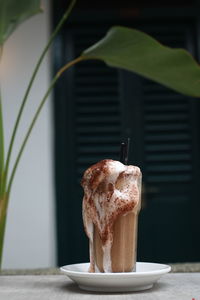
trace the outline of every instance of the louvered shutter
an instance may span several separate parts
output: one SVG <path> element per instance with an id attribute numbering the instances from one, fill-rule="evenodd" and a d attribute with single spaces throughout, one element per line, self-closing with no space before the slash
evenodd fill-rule
<path id="1" fill-rule="evenodd" d="M 59 127 L 62 138 L 58 138 L 57 173 L 61 181 L 57 179 L 58 242 L 59 250 L 59 264 L 88 261 L 88 242 L 83 230 L 81 210 L 82 204 L 82 190 L 80 186 L 80 180 L 84 170 L 93 163 L 105 158 L 119 159 L 119 144 L 122 138 L 128 136 L 132 137 L 132 143 L 130 151 L 130 163 L 138 165 L 142 168 L 144 181 L 144 207 L 140 216 L 138 256 L 140 260 L 165 261 L 190 261 L 197 260 L 198 251 L 194 252 L 190 246 L 192 239 L 190 232 L 195 232 L 196 225 L 191 219 L 191 213 L 200 207 L 195 198 L 198 184 L 194 179 L 198 172 L 195 166 L 197 157 L 195 153 L 199 146 L 198 135 L 195 128 L 198 107 L 197 102 L 173 92 L 166 88 L 128 72 L 109 68 L 99 61 L 93 61 L 80 63 L 66 75 L 56 93 L 56 111 L 61 111 L 55 114 L 58 125 L 64 122 L 63 128 Z M 60 51 L 66 60 L 76 57 L 83 50 L 103 36 L 112 23 L 103 24 L 94 20 L 77 23 L 73 23 L 63 34 L 62 39 L 65 46 Z M 194 32 L 190 24 L 173 22 L 166 21 L 152 22 L 137 25 L 126 21 L 125 25 L 139 28 L 153 35 L 167 45 L 174 47 L 183 47 L 188 46 L 192 51 L 194 43 L 188 42 Z M 200 249 L 199 243 L 196 248 Z M 63 116 L 63 120 L 58 117 Z"/>

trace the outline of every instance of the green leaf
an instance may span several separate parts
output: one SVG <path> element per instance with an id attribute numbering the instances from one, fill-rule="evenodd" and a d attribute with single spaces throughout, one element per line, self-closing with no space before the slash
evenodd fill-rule
<path id="1" fill-rule="evenodd" d="M 0 0 L 0 45 L 2 45 L 16 28 L 21 23 L 30 17 L 42 11 L 40 7 L 40 0 Z"/>
<path id="2" fill-rule="evenodd" d="M 186 50 L 182 49 L 173 49 L 162 45 L 153 38 L 146 34 L 137 30 L 119 26 L 111 28 L 105 37 L 94 45 L 83 52 L 82 55 L 85 59 L 98 59 L 103 61 L 110 66 L 121 68 L 134 72 L 164 85 L 176 91 L 189 96 L 198 97 L 200 96 L 200 68 L 198 64 Z"/>

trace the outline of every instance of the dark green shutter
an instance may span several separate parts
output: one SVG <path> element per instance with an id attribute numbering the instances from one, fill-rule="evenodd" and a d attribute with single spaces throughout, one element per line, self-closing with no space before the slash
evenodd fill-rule
<path id="1" fill-rule="evenodd" d="M 193 236 L 197 235 L 200 224 L 196 214 L 200 207 L 198 199 L 199 171 L 198 167 L 199 129 L 197 121 L 199 109 L 198 100 L 189 99 L 166 88 L 128 72 L 109 68 L 101 62 L 91 61 L 82 63 L 71 69 L 64 77 L 55 92 L 56 155 L 57 208 L 58 248 L 58 261 L 60 265 L 65 263 L 82 262 L 88 260 L 88 242 L 82 226 L 82 190 L 80 186 L 80 180 L 84 170 L 93 163 L 105 158 L 119 159 L 119 145 L 122 138 L 130 136 L 132 141 L 130 152 L 130 163 L 141 166 L 143 174 L 144 192 L 143 199 L 144 208 L 140 215 L 138 260 L 167 262 L 180 261 L 192 261 L 199 260 L 200 245 L 197 240 L 194 251 L 193 242 Z M 105 34 L 110 25 L 118 23 L 142 29 L 160 39 L 161 42 L 173 47 L 186 47 L 194 53 L 196 43 L 193 22 L 189 21 L 173 21 L 168 18 L 161 20 L 132 22 L 129 18 L 102 22 L 103 18 L 96 20 L 94 15 L 80 21 L 71 21 L 58 40 L 58 45 L 62 45 L 57 51 L 57 61 L 66 61 L 75 57 Z"/>

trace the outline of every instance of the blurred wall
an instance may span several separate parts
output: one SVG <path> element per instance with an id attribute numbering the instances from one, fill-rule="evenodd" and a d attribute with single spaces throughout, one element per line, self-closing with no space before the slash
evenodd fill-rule
<path id="1" fill-rule="evenodd" d="M 44 108 L 36 125 L 23 155 L 21 162 L 17 171 L 11 194 L 9 206 L 4 249 L 3 264 L 3 268 L 31 268 L 55 266 L 56 251 L 55 238 L 54 201 L 53 172 L 52 168 L 53 162 L 53 145 L 52 141 L 53 127 L 51 102 L 48 98 L 48 102 Z M 0 67 L 0 80 L 3 102 L 6 149 L 8 148 L 8 143 L 19 106 L 35 64 L 46 42 L 49 35 L 49 23 L 50 19 L 49 8 L 49 0 L 43 1 L 44 13 L 33 17 L 21 25 L 13 35 L 8 40 L 3 50 L 3 55 Z M 47 88 L 50 77 L 50 57 L 48 56 L 44 61 L 33 88 L 21 124 L 16 141 L 14 151 L 14 157 L 16 154 L 25 132 L 30 121 L 39 102 Z"/>

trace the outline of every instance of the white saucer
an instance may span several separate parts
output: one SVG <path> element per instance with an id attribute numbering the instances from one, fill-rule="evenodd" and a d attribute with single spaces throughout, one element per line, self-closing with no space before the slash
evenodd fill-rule
<path id="1" fill-rule="evenodd" d="M 170 266 L 162 264 L 141 262 L 137 262 L 136 267 L 136 272 L 120 273 L 88 273 L 89 263 L 85 263 L 69 265 L 61 267 L 60 270 L 76 283 L 82 289 L 90 291 L 107 292 L 141 291 L 142 290 L 150 289 L 157 280 L 164 274 L 170 272 L 171 268 Z"/>

